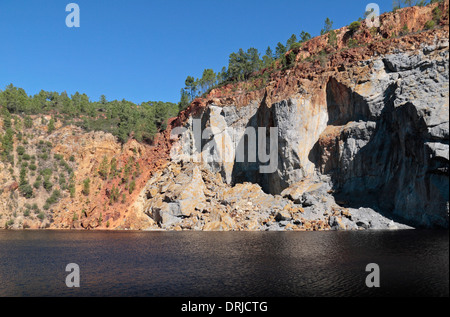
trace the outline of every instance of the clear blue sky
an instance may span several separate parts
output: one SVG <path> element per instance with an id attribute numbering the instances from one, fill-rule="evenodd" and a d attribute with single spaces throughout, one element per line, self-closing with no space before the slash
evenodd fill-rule
<path id="1" fill-rule="evenodd" d="M 151 100 L 178 102 L 181 89 L 187 76 L 201 77 L 204 68 L 211 68 L 217 71 L 228 64 L 229 54 L 243 48 L 255 47 L 263 54 L 269 44 L 273 49 L 279 40 L 284 44 L 293 32 L 298 36 L 302 30 L 318 36 L 327 16 L 334 22 L 333 28 L 339 28 L 361 17 L 368 3 L 375 2 L 379 5 L 382 13 L 392 9 L 392 0 L 372 1 L 348 0 L 344 1 L 258 0 L 39 0 L 0 0 L 0 89 L 11 83 L 26 90 L 31 96 L 42 90 L 73 93 L 77 91 L 85 93 L 93 100 L 97 100 L 101 94 L 105 94 L 108 100 L 125 99 L 138 103 Z M 67 28 L 65 22 L 68 13 L 64 10 L 69 2 L 75 2 L 80 6 L 81 20 L 80 28 Z"/>

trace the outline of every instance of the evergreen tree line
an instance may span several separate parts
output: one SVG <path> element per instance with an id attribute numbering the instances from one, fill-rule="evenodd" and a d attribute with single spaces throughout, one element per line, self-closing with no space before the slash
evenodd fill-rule
<path id="1" fill-rule="evenodd" d="M 229 83 L 247 81 L 256 73 L 264 69 L 273 68 L 276 61 L 280 61 L 279 65 L 283 68 L 288 68 L 294 65 L 295 59 L 295 53 L 291 51 L 302 46 L 303 43 L 311 39 L 311 34 L 302 30 L 298 38 L 296 34 L 292 34 L 285 44 L 278 42 L 273 51 L 270 45 L 263 56 L 259 53 L 258 49 L 252 47 L 246 50 L 240 48 L 238 52 L 234 52 L 229 55 L 228 67 L 223 67 L 221 71 L 216 73 L 211 69 L 205 69 L 201 78 L 196 79 L 192 76 L 188 76 L 185 81 L 185 87 L 181 89 L 181 99 L 179 104 L 181 109 L 185 108 L 197 97 L 205 94 L 214 88 Z M 432 3 L 440 2 L 443 0 L 393 0 L 393 11 L 402 7 L 415 6 L 423 6 Z M 330 45 L 336 46 L 337 42 L 337 38 L 336 34 L 333 30 L 333 21 L 326 17 L 324 24 L 324 28 L 320 30 L 320 35 L 328 35 Z M 367 17 L 371 12 L 364 12 L 363 17 L 354 22 L 350 26 L 350 30 L 353 34 L 360 26 L 360 21 Z M 287 51 L 292 53 L 286 56 Z"/>
<path id="2" fill-rule="evenodd" d="M 160 101 L 156 102 L 150 101 L 138 105 L 125 99 L 121 100 L 107 101 L 105 95 L 101 96 L 99 101 L 91 101 L 87 95 L 77 92 L 70 96 L 65 92 L 61 93 L 42 91 L 33 96 L 28 96 L 24 89 L 16 87 L 11 83 L 4 90 L 0 90 L 0 106 L 4 106 L 4 112 L 11 114 L 19 114 L 24 116 L 46 114 L 62 120 L 64 124 L 75 124 L 89 131 L 103 131 L 111 133 L 124 143 L 132 136 L 137 140 L 150 142 L 158 131 L 166 130 L 167 118 L 176 116 L 179 111 L 179 105 L 174 103 Z"/>
<path id="3" fill-rule="evenodd" d="M 184 109 L 198 96 L 208 93 L 213 88 L 229 83 L 245 81 L 249 80 L 254 74 L 266 68 L 273 67 L 276 61 L 280 61 L 283 67 L 291 66 L 292 60 L 286 59 L 285 54 L 289 51 L 298 48 L 305 42 L 312 38 L 308 32 L 303 31 L 299 34 L 299 38 L 293 33 L 285 44 L 278 42 L 274 50 L 269 46 L 262 57 L 258 49 L 252 47 L 246 50 L 241 48 L 236 52 L 231 53 L 229 56 L 228 67 L 223 67 L 221 71 L 216 73 L 211 69 L 205 69 L 201 78 L 196 79 L 192 76 L 188 76 L 185 81 L 185 86 L 181 91 L 180 109 Z"/>

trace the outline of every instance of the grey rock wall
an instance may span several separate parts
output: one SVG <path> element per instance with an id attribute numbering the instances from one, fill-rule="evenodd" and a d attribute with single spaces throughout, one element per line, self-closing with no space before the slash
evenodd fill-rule
<path id="1" fill-rule="evenodd" d="M 266 105 L 264 100 L 256 100 L 245 107 L 228 106 L 224 107 L 210 106 L 197 118 L 202 120 L 202 129 L 213 128 L 211 136 L 203 141 L 200 149 L 182 144 L 176 157 L 192 157 L 192 151 L 204 158 L 203 162 L 210 171 L 219 173 L 228 184 L 248 182 L 258 183 L 266 193 L 276 195 L 306 179 L 320 179 L 322 175 L 328 175 L 336 199 L 359 213 L 362 226 L 367 222 L 362 213 L 370 208 L 386 216 L 417 227 L 448 227 L 449 203 L 449 69 L 448 40 L 443 40 L 414 52 L 396 52 L 390 55 L 376 57 L 353 66 L 370 69 L 363 78 L 343 81 L 341 77 L 330 75 L 327 85 L 323 90 L 324 97 L 315 100 L 327 100 L 322 104 L 313 103 L 305 93 L 299 93 L 277 103 Z M 244 162 L 230 161 L 217 163 L 217 154 L 204 144 L 221 144 L 218 148 L 234 157 L 238 148 L 242 146 L 248 150 L 259 151 L 247 147 L 245 133 L 247 128 L 255 128 L 259 139 L 258 127 L 277 128 L 277 165 L 274 173 L 260 174 L 260 162 L 248 162 L 248 153 Z M 194 143 L 192 129 L 185 133 L 190 144 Z"/>

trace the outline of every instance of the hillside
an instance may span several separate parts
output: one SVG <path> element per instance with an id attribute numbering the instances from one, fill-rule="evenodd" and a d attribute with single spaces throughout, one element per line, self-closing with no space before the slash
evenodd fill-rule
<path id="1" fill-rule="evenodd" d="M 80 104 L 73 98 L 74 105 L 64 99 L 35 99 L 47 106 L 35 112 L 33 99 L 13 107 L 2 105 L 3 118 L 0 122 L 3 155 L 0 164 L 0 228 L 61 229 L 214 230 L 348 230 L 420 227 L 448 227 L 448 155 L 449 139 L 448 100 L 449 96 L 448 53 L 448 0 L 426 6 L 400 9 L 380 16 L 380 28 L 367 28 L 364 21 L 352 28 L 345 27 L 311 39 L 287 52 L 270 66 L 248 76 L 245 80 L 225 82 L 214 88 L 202 98 L 197 98 L 176 117 L 166 120 L 174 111 L 163 111 L 152 104 L 138 106 L 126 103 Z M 269 173 L 259 173 L 263 164 L 249 160 L 251 153 L 246 151 L 244 163 L 234 159 L 238 146 L 249 149 L 244 137 L 248 128 L 254 128 L 257 137 L 263 136 L 257 128 L 277 128 L 276 169 Z M 200 120 L 202 131 L 209 127 L 213 132 L 203 140 L 196 140 L 195 119 Z M 176 128 L 184 128 L 177 139 L 169 137 Z M 232 155 L 232 161 L 217 160 L 223 154 Z M 214 145 L 214 151 L 205 145 Z"/>

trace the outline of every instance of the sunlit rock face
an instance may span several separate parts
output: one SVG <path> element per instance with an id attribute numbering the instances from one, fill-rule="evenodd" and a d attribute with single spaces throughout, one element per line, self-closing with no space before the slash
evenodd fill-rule
<path id="1" fill-rule="evenodd" d="M 194 162 L 203 173 L 208 170 L 225 187 L 247 190 L 246 184 L 259 189 L 250 203 L 269 197 L 282 199 L 283 204 L 273 203 L 275 207 L 259 206 L 261 214 L 267 213 L 279 222 L 287 221 L 301 229 L 318 228 L 307 221 L 323 221 L 326 228 L 345 229 L 374 229 L 399 228 L 395 221 L 415 227 L 448 228 L 449 210 L 449 133 L 448 0 L 426 6 L 406 8 L 381 15 L 379 29 L 368 28 L 363 20 L 360 31 L 353 33 L 346 27 L 336 30 L 337 44 L 331 48 L 327 35 L 315 37 L 295 50 L 296 62 L 293 67 L 270 72 L 261 85 L 266 69 L 253 81 L 230 83 L 214 89 L 204 98 L 198 98 L 177 119 L 176 126 L 183 128 L 172 148 L 172 163 L 184 167 Z M 426 22 L 436 18 L 434 12 L 438 6 L 442 13 L 438 27 L 431 29 L 425 28 Z M 349 38 L 359 43 L 357 47 L 349 48 Z M 233 215 L 237 205 L 232 203 L 227 215 Z M 293 206 L 290 217 L 282 205 Z M 294 221 L 292 217 L 300 212 L 301 217 Z M 265 227 L 273 220 L 264 219 Z M 410 33 L 403 34 L 406 25 Z M 217 201 L 210 199 L 214 206 Z"/>
<path id="2" fill-rule="evenodd" d="M 415 226 L 436 227 L 448 227 L 448 153 L 449 141 L 448 99 L 449 95 L 448 60 L 448 41 L 443 40 L 431 45 L 422 46 L 419 50 L 382 55 L 356 63 L 343 71 L 328 72 L 323 85 L 309 84 L 287 98 L 268 104 L 266 98 L 261 98 L 244 105 L 218 105 L 211 103 L 187 123 L 179 157 L 189 158 L 196 157 L 197 161 L 214 173 L 220 173 L 227 185 L 248 182 L 259 184 L 266 193 L 276 195 L 306 179 L 315 179 L 318 183 L 321 177 L 330 175 L 330 183 L 336 197 L 353 207 L 370 207 Z M 265 132 L 266 151 L 270 153 L 270 128 L 276 128 L 276 168 L 268 173 L 262 173 L 258 141 Z M 209 130 L 199 140 L 192 123 L 194 118 L 200 123 L 199 131 Z M 243 150 L 243 161 L 236 158 Z"/>

